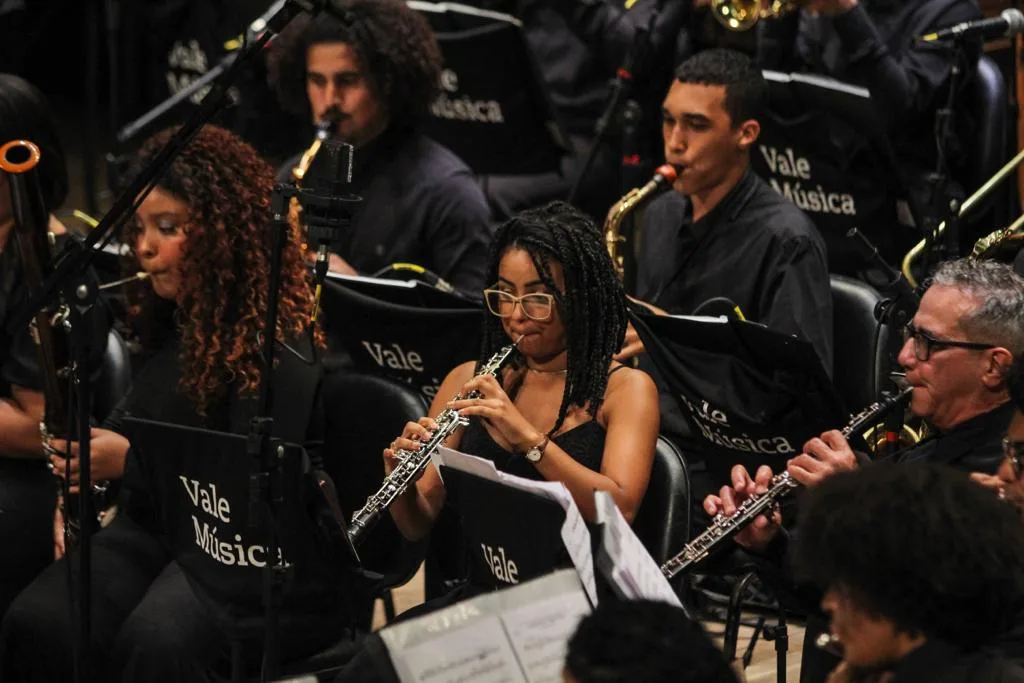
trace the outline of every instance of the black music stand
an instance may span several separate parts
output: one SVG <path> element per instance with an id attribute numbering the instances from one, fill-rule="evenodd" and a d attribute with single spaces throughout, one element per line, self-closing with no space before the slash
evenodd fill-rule
<path id="1" fill-rule="evenodd" d="M 457 4 L 412 1 L 408 5 L 423 14 L 431 24 L 439 43 L 444 61 L 441 83 L 442 92 L 431 108 L 432 115 L 423 122 L 423 131 L 458 155 L 477 175 L 521 175 L 557 171 L 565 154 L 571 151 L 571 146 L 555 115 L 555 109 L 524 37 L 521 22 L 513 16 Z"/>
<path id="2" fill-rule="evenodd" d="M 807 213 L 825 238 L 831 271 L 855 275 L 867 265 L 858 250 L 844 237 L 851 228 L 861 228 L 880 249 L 888 261 L 895 262 L 920 234 L 910 223 L 920 227 L 922 216 L 897 161 L 889 136 L 868 90 L 832 78 L 804 73 L 785 73 L 766 70 L 762 72 L 768 86 L 769 106 L 761 121 L 761 133 L 751 157 L 753 169 L 778 191 Z M 906 212 L 901 216 L 898 201 L 906 200 Z"/>
<path id="3" fill-rule="evenodd" d="M 271 438 L 277 462 L 270 481 L 270 510 L 259 509 L 267 500 L 251 491 L 248 438 L 244 435 L 188 427 L 127 416 L 123 422 L 134 457 L 153 495 L 158 517 L 170 550 L 198 597 L 208 607 L 223 630 L 234 638 L 258 638 L 264 627 L 262 621 L 265 584 L 271 571 L 283 580 L 281 598 L 292 600 L 299 609 L 323 611 L 322 597 L 309 590 L 306 594 L 292 590 L 297 586 L 336 584 L 344 570 L 358 564 L 358 556 L 343 528 L 346 523 L 340 510 L 331 510 L 330 520 L 312 518 L 310 511 L 319 506 L 309 458 L 303 447 Z M 282 631 L 290 627 L 286 619 L 278 623 Z M 274 538 L 266 537 L 269 528 Z"/>
<path id="4" fill-rule="evenodd" d="M 449 502 L 458 512 L 469 558 L 471 586 L 488 590 L 497 590 L 543 576 L 557 569 L 574 567 L 560 535 L 567 513 L 555 502 L 452 467 L 442 465 L 439 469 L 449 495 Z"/>
<path id="5" fill-rule="evenodd" d="M 716 481 L 728 482 L 730 468 L 741 463 L 751 472 L 764 463 L 779 473 L 788 459 L 800 453 L 807 439 L 846 422 L 845 410 L 811 343 L 749 321 L 649 315 L 631 312 L 631 320 L 664 383 L 678 403 L 705 457 L 708 469 Z"/>
<path id="6" fill-rule="evenodd" d="M 411 384 L 430 402 L 447 373 L 460 363 L 478 358 L 483 308 L 458 296 L 418 283 L 412 285 L 364 278 L 345 278 L 331 275 L 325 283 L 322 301 L 328 338 L 342 347 L 355 370 Z M 358 325 L 334 321 L 359 321 Z"/>

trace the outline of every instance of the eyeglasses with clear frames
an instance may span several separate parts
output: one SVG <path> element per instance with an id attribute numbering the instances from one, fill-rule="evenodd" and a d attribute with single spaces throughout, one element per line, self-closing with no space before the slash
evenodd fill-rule
<path id="1" fill-rule="evenodd" d="M 962 348 L 976 350 L 982 350 L 996 348 L 996 345 L 978 342 L 939 339 L 927 332 L 919 329 L 910 322 L 903 329 L 902 333 L 903 343 L 906 344 L 907 340 L 913 339 L 914 356 L 920 361 L 927 361 L 933 352 L 948 348 Z"/>
<path id="2" fill-rule="evenodd" d="M 485 289 L 484 295 L 487 306 L 491 313 L 496 316 L 504 318 L 513 315 L 516 304 L 520 305 L 525 315 L 532 320 L 543 322 L 550 320 L 553 310 L 554 296 L 544 292 L 529 293 L 518 297 L 506 291 L 495 289 Z"/>

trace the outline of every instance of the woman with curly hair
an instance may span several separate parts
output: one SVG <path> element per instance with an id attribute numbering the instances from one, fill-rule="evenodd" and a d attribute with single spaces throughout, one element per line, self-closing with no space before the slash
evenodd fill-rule
<path id="1" fill-rule="evenodd" d="M 441 52 L 426 20 L 400 0 L 345 0 L 336 6 L 344 12 L 345 22 L 327 14 L 298 16 L 272 43 L 268 63 L 271 81 L 283 106 L 314 124 L 333 114 L 338 120 L 331 133 L 356 147 L 352 191 L 364 198 L 342 240 L 334 246 L 331 270 L 349 274 L 372 274 L 398 262 L 415 262 L 462 289 L 477 290 L 483 285 L 483 269 L 490 237 L 488 204 L 468 167 L 450 151 L 417 131 L 417 122 L 426 115 L 437 91 L 441 69 Z M 290 174 L 300 155 L 284 165 L 283 173 Z"/>
<path id="2" fill-rule="evenodd" d="M 244 434 L 256 409 L 261 370 L 260 351 L 267 303 L 272 231 L 270 201 L 274 172 L 252 148 L 224 129 L 208 126 L 199 131 L 141 203 L 124 237 L 133 248 L 132 272 L 141 269 L 149 276 L 132 295 L 131 322 L 141 337 L 148 359 L 134 379 L 133 387 L 113 416 L 91 434 L 93 480 L 123 478 L 118 513 L 113 522 L 94 536 L 92 548 L 93 587 L 92 680 L 204 681 L 227 660 L 232 642 L 218 624 L 191 579 L 172 558 L 164 542 L 171 532 L 163 527 L 143 464 L 132 454 L 122 428 L 124 416 Z M 4 621 L 0 638 L 0 678 L 11 681 L 71 680 L 75 629 L 64 560 L 50 567 L 18 597 Z M 290 587 L 281 606 L 283 623 L 311 625 L 281 639 L 283 656 L 302 656 L 338 639 L 344 625 L 341 586 L 316 586 L 316 605 L 293 619 L 297 609 L 288 596 L 310 594 L 309 587 Z M 318 437 L 321 420 L 317 408 L 295 417 L 293 405 L 318 406 L 319 369 L 290 353 L 277 353 L 273 384 L 277 395 L 290 397 L 274 403 L 275 424 L 304 424 L 303 434 L 276 434 L 294 442 Z M 315 343 L 305 336 L 312 298 L 298 242 L 288 239 L 283 251 L 278 326 L 274 336 L 309 357 Z M 167 130 L 146 142 L 136 159 L 138 169 L 149 163 L 173 132 Z M 64 459 L 54 456 L 57 471 L 64 470 Z M 70 455 L 77 461 L 77 444 L 71 444 Z M 258 622 L 260 613 L 240 615 Z"/>

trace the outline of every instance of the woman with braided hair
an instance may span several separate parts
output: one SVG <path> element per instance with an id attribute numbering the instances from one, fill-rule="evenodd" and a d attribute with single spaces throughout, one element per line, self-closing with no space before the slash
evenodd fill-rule
<path id="1" fill-rule="evenodd" d="M 91 680 L 144 681 L 207 681 L 226 674 L 236 644 L 247 662 L 259 662 L 263 607 L 225 602 L 218 592 L 174 560 L 170 543 L 177 531 L 167 527 L 144 455 L 131 450 L 124 416 L 245 435 L 257 407 L 271 249 L 271 195 L 275 172 L 251 147 L 224 129 L 209 125 L 198 131 L 139 206 L 124 236 L 134 249 L 129 272 L 144 271 L 149 277 L 129 293 L 130 323 L 141 339 L 147 360 L 134 378 L 132 389 L 105 424 L 91 433 L 92 473 L 94 479 L 121 479 L 117 518 L 92 538 L 93 602 L 91 636 Z M 0 629 L 0 678 L 6 682 L 72 680 L 76 626 L 68 583 L 67 558 L 49 567 L 15 600 Z M 278 399 L 273 403 L 274 435 L 291 442 L 304 443 L 320 438 L 319 367 L 300 358 L 313 356 L 314 341 L 306 335 L 312 296 L 298 240 L 286 241 L 282 257 L 276 338 L 299 351 L 276 353 L 273 384 Z M 319 577 L 289 581 L 280 607 L 281 655 L 286 659 L 304 656 L 338 640 L 346 625 L 345 582 Z M 147 142 L 136 157 L 136 171 L 146 166 L 165 145 L 173 131 L 164 131 Z M 71 443 L 72 476 L 77 476 L 78 444 Z M 53 456 L 57 471 L 64 472 L 63 453 Z"/>
<path id="2" fill-rule="evenodd" d="M 567 487 L 585 518 L 594 520 L 594 490 L 609 491 L 627 520 L 633 519 L 647 488 L 659 426 L 658 397 L 654 383 L 646 374 L 611 361 L 623 341 L 626 324 L 625 296 L 596 226 L 585 215 L 560 201 L 519 214 L 498 228 L 491 251 L 485 297 L 491 315 L 485 322 L 480 362 L 519 337 L 517 359 L 496 379 L 488 375 L 474 376 L 476 363 L 468 362 L 453 369 L 445 379 L 429 412 L 433 417 L 448 406 L 475 420 L 462 432 L 454 435 L 446 445 L 493 461 L 499 470 L 524 477 L 561 482 Z M 399 530 L 411 540 L 428 533 L 445 500 L 445 487 L 434 468 L 428 468 L 421 480 L 390 508 Z M 396 449 L 416 450 L 437 425 L 430 417 L 409 424 L 384 453 L 386 471 L 394 469 Z M 455 396 L 476 390 L 479 398 L 450 401 Z"/>

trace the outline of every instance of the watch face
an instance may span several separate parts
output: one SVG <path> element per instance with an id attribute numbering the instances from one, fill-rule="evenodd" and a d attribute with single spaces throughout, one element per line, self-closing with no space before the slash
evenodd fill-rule
<path id="1" fill-rule="evenodd" d="M 533 447 L 526 452 L 525 456 L 528 461 L 533 462 L 537 462 L 542 458 L 542 453 L 541 449 L 537 447 Z"/>

